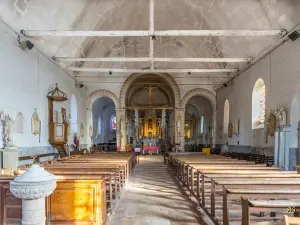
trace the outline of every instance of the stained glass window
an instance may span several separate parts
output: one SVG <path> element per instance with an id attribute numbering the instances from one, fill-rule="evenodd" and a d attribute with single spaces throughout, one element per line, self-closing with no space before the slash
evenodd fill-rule
<path id="1" fill-rule="evenodd" d="M 263 86 L 260 90 L 259 92 L 260 96 L 260 109 L 259 122 L 260 124 L 264 124 L 265 118 L 265 85 L 263 85 Z"/>
<path id="2" fill-rule="evenodd" d="M 255 84 L 254 87 L 252 95 L 252 129 L 255 129 L 264 128 L 265 116 L 266 95 L 266 88 L 263 80 L 262 79 L 258 79 Z"/>
<path id="3" fill-rule="evenodd" d="M 113 116 L 111 120 L 111 126 L 112 130 L 116 130 L 116 116 Z"/>
<path id="4" fill-rule="evenodd" d="M 97 134 L 96 132 L 97 136 L 101 135 L 102 125 L 101 117 L 99 115 L 98 120 Z"/>

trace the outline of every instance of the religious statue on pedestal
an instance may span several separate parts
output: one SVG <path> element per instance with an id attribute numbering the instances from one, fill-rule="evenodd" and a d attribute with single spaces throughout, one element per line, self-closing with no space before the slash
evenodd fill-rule
<path id="1" fill-rule="evenodd" d="M 77 133 L 74 135 L 74 144 L 75 150 L 79 150 L 79 139 Z"/>
<path id="2" fill-rule="evenodd" d="M 274 136 L 277 123 L 277 120 L 275 115 L 271 109 L 267 122 L 268 123 L 267 132 L 269 136 Z"/>
<path id="3" fill-rule="evenodd" d="M 5 125 L 4 130 L 4 141 L 5 147 L 14 147 L 14 131 L 15 133 L 14 124 L 14 120 L 8 115 L 6 116 L 4 121 Z"/>

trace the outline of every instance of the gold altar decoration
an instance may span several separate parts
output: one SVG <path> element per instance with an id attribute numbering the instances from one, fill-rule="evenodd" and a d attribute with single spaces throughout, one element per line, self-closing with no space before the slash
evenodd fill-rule
<path id="1" fill-rule="evenodd" d="M 84 127 L 83 123 L 81 123 L 80 130 L 80 137 L 84 137 Z"/>
<path id="2" fill-rule="evenodd" d="M 185 124 L 184 127 L 184 137 L 186 141 L 189 140 L 190 140 L 191 136 L 191 129 L 189 124 Z"/>
<path id="3" fill-rule="evenodd" d="M 31 130 L 32 134 L 36 135 L 40 134 L 41 128 L 41 122 L 40 120 L 37 112 L 35 108 L 35 111 L 32 116 L 31 121 Z"/>
<path id="4" fill-rule="evenodd" d="M 233 132 L 233 126 L 231 122 L 230 122 L 228 126 L 228 137 L 231 138 L 232 138 Z"/>
<path id="5" fill-rule="evenodd" d="M 275 115 L 271 110 L 267 121 L 268 125 L 267 130 L 267 132 L 269 136 L 274 136 L 277 123 L 277 120 Z"/>
<path id="6" fill-rule="evenodd" d="M 157 122 L 156 115 L 156 111 L 154 110 L 147 110 L 144 117 L 144 136 L 151 138 L 157 137 L 156 120 Z"/>

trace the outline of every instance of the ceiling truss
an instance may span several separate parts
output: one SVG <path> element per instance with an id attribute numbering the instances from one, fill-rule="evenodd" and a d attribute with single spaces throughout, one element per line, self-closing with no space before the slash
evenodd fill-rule
<path id="1" fill-rule="evenodd" d="M 68 71 L 81 72 L 87 72 L 122 73 L 191 73 L 238 73 L 240 69 L 230 69 L 226 68 L 222 69 L 196 69 L 192 68 L 186 69 L 158 69 L 154 68 L 154 62 L 196 62 L 203 63 L 214 62 L 221 63 L 219 62 L 232 63 L 250 63 L 254 60 L 251 58 L 158 58 L 154 57 L 154 44 L 156 37 L 179 36 L 192 36 L 196 37 L 205 36 L 245 37 L 254 36 L 258 37 L 263 36 L 285 36 L 288 32 L 284 30 L 155 30 L 154 25 L 154 0 L 149 0 L 150 7 L 149 8 L 149 30 L 137 30 L 115 31 L 79 31 L 57 30 L 22 30 L 21 33 L 25 36 L 29 37 L 40 36 L 58 36 L 81 37 L 90 37 L 94 36 L 101 37 L 149 37 L 149 56 L 142 58 L 124 58 L 120 57 L 114 58 L 83 58 L 61 57 L 53 57 L 54 60 L 58 62 L 127 62 L 150 62 L 151 64 L 150 69 L 134 69 L 102 68 L 78 67 L 71 67 L 67 68 Z"/>

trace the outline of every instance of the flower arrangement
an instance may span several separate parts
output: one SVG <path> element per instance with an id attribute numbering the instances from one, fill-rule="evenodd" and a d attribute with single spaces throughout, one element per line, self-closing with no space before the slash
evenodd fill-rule
<path id="1" fill-rule="evenodd" d="M 119 145 L 117 148 L 118 153 L 119 152 L 121 151 L 121 147 Z"/>

